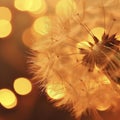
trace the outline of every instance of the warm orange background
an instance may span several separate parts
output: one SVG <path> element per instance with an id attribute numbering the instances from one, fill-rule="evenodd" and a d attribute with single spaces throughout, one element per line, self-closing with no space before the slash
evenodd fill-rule
<path id="1" fill-rule="evenodd" d="M 34 19 L 30 14 L 26 12 L 22 12 L 16 9 L 13 4 L 14 0 L 0 0 L 0 6 L 5 6 L 7 7 L 11 10 L 12 14 L 12 18 L 11 22 L 13 27 L 12 32 L 9 36 L 4 38 L 0 38 L 0 89 L 5 88 L 11 89 L 11 90 L 15 92 L 13 89 L 13 83 L 16 78 L 21 77 L 26 77 L 30 79 L 31 79 L 32 75 L 29 72 L 27 63 L 27 58 L 29 55 L 29 48 L 23 44 L 22 39 L 23 31 L 31 25 Z M 47 101 L 47 99 L 44 95 L 40 93 L 39 86 L 37 89 L 37 86 L 33 85 L 33 89 L 31 93 L 27 95 L 23 96 L 18 95 L 15 93 L 18 99 L 18 106 L 13 109 L 8 110 L 0 106 L 0 120 L 74 120 L 66 110 L 54 108 L 52 104 L 51 103 Z M 101 112 L 100 113 L 104 120 L 120 120 L 119 113 L 120 111 L 118 106 L 118 110 L 114 112 L 111 111 Z M 85 117 L 81 118 L 84 120 L 88 120 L 90 118 Z M 49 4 L 50 3 L 50 0 L 49 0 Z M 2 12 L 1 10 L 0 13 Z"/>

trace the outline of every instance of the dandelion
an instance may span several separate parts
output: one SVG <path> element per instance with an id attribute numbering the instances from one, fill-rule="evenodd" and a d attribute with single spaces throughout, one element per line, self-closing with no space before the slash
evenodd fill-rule
<path id="1" fill-rule="evenodd" d="M 51 29 L 47 35 L 43 35 L 40 40 L 35 43 L 32 48 L 35 52 L 32 58 L 32 65 L 31 70 L 34 74 L 34 79 L 37 79 L 40 83 L 40 87 L 47 93 L 51 100 L 55 100 L 55 106 L 64 106 L 68 108 L 77 118 L 81 116 L 85 111 L 91 112 L 96 120 L 101 119 L 99 115 L 97 114 L 97 110 L 103 111 L 114 108 L 120 98 L 120 85 L 120 49 L 119 32 L 120 26 L 119 22 L 120 14 L 120 5 L 119 0 L 101 0 L 97 1 L 89 0 L 83 0 L 79 1 L 71 0 L 58 0 L 54 14 L 50 16 L 52 23 Z"/>

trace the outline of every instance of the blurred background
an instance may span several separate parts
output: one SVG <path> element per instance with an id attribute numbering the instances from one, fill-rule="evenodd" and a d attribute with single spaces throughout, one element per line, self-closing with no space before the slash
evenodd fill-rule
<path id="1" fill-rule="evenodd" d="M 49 14 L 53 12 L 54 7 L 58 0 L 4 0 L 0 0 L 0 120 L 75 120 L 75 118 L 71 116 L 69 112 L 61 108 L 55 108 L 48 100 L 45 94 L 40 92 L 39 86 L 36 85 L 31 83 L 32 75 L 29 71 L 28 68 L 27 60 L 30 54 L 30 49 L 32 45 L 35 41 L 40 39 L 42 35 L 46 35 L 49 31 L 50 27 L 45 25 L 47 24 L 46 23 L 50 24 L 50 20 L 48 18 L 45 14 Z M 118 120 L 120 119 L 119 114 L 119 109 L 118 112 L 107 111 L 105 112 L 99 112 L 102 117 L 106 120 L 114 120 L 112 119 Z M 90 118 L 83 116 L 82 119 L 84 120 L 88 120 L 92 118 Z M 42 27 L 43 31 L 41 31 L 40 27 L 41 29 Z"/>
<path id="2" fill-rule="evenodd" d="M 29 57 L 29 49 L 34 41 L 35 40 L 40 38 L 39 34 L 37 37 L 37 33 L 33 32 L 31 28 L 35 20 L 42 16 L 47 10 L 47 6 L 45 2 L 40 0 L 7 0 L 0 0 L 0 104 L 0 120 L 62 120 L 60 119 L 68 120 L 72 120 L 69 113 L 64 110 L 53 107 L 52 103 L 48 102 L 46 97 L 45 95 L 40 93 L 39 87 L 35 85 L 31 85 L 31 83 L 27 80 L 31 80 L 32 76 L 28 71 L 27 60 L 28 55 Z"/>

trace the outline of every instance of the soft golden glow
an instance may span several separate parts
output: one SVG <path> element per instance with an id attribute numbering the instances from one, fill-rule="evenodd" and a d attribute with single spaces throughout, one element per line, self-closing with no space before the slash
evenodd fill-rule
<path id="1" fill-rule="evenodd" d="M 30 9 L 28 10 L 31 12 L 40 13 L 44 13 L 45 12 L 47 8 L 46 3 L 44 0 L 30 0 L 34 2 L 33 3 Z"/>
<path id="2" fill-rule="evenodd" d="M 104 111 L 109 109 L 111 106 L 109 103 L 110 102 L 103 103 L 105 102 L 100 102 L 102 103 L 98 103 L 96 106 L 96 109 L 100 111 Z M 104 99 L 104 98 L 103 97 L 103 99 Z"/>
<path id="3" fill-rule="evenodd" d="M 61 99 L 61 98 L 65 97 L 65 88 L 63 84 L 57 83 L 50 83 L 52 84 L 48 84 L 46 88 L 46 92 L 50 98 L 57 100 Z"/>
<path id="4" fill-rule="evenodd" d="M 90 44 L 86 41 L 82 41 L 84 42 L 77 43 L 76 47 L 79 48 L 84 48 L 85 49 L 90 47 Z"/>
<path id="5" fill-rule="evenodd" d="M 50 32 L 51 28 L 51 20 L 48 18 L 50 17 L 44 16 L 42 17 L 41 17 L 35 20 L 34 25 L 33 23 L 33 28 L 35 31 L 36 32 L 41 35 L 46 35 Z"/>
<path id="6" fill-rule="evenodd" d="M 22 11 L 26 11 L 30 9 L 33 3 L 32 4 L 32 0 L 15 0 L 14 2 L 14 6 L 17 7 L 15 8 Z"/>
<path id="7" fill-rule="evenodd" d="M 101 27 L 97 27 L 93 29 L 92 28 L 91 33 L 95 34 L 93 35 L 96 36 L 99 40 L 100 42 L 103 35 L 105 30 L 103 30 L 105 29 Z M 88 41 L 91 41 L 89 42 L 94 43 L 94 40 L 91 35 L 88 35 Z"/>
<path id="8" fill-rule="evenodd" d="M 20 77 L 22 78 L 18 78 L 14 81 L 14 85 L 13 85 L 16 92 L 17 93 L 20 95 L 24 95 L 29 94 L 32 90 L 32 85 L 30 81 L 26 78 Z"/>
<path id="9" fill-rule="evenodd" d="M 102 78 L 103 83 L 106 84 L 111 84 L 110 80 L 105 76 Z"/>
<path id="10" fill-rule="evenodd" d="M 15 95 L 11 90 L 7 89 L 1 89 L 0 92 L 0 102 L 2 106 L 8 109 L 14 108 L 17 104 L 17 99 Z"/>
<path id="11" fill-rule="evenodd" d="M 75 11 L 77 7 L 76 8 L 76 4 L 74 0 L 61 0 L 57 3 L 56 8 L 56 14 L 62 19 L 68 19 L 70 16 L 71 18 L 71 16 Z"/>
<path id="12" fill-rule="evenodd" d="M 15 0 L 14 4 L 17 9 L 23 11 L 36 12 L 40 11 L 38 12 L 40 13 L 44 11 L 46 11 L 46 4 L 44 0 Z"/>
<path id="13" fill-rule="evenodd" d="M 6 7 L 0 7 L 0 12 L 1 10 L 0 15 L 0 19 L 4 19 L 10 21 L 12 17 L 10 9 Z"/>
<path id="14" fill-rule="evenodd" d="M 11 33 L 12 29 L 11 23 L 7 20 L 3 19 L 0 19 L 0 38 L 2 38 L 6 37 Z"/>

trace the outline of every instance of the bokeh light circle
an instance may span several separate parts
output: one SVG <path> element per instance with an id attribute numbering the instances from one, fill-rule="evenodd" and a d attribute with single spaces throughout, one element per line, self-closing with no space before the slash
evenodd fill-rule
<path id="1" fill-rule="evenodd" d="M 102 37 L 105 31 L 105 29 L 101 27 L 96 27 L 94 28 L 90 31 L 93 35 L 97 37 L 100 42 L 102 39 Z M 94 43 L 94 41 L 93 37 L 89 34 L 88 37 L 88 41 L 92 43 Z"/>
<path id="2" fill-rule="evenodd" d="M 30 9 L 32 5 L 32 1 L 30 0 L 15 0 L 14 3 L 15 8 L 21 11 L 26 11 Z"/>
<path id="3" fill-rule="evenodd" d="M 29 80 L 29 79 L 23 77 L 19 77 L 21 78 L 17 78 L 14 82 L 13 84 L 14 90 L 15 90 L 17 94 L 21 95 L 25 95 L 29 94 L 32 90 L 32 85 L 30 81 Z"/>
<path id="4" fill-rule="evenodd" d="M 52 84 L 48 84 L 46 88 L 46 92 L 50 98 L 55 99 L 53 100 L 58 100 L 64 97 L 65 97 L 65 92 L 66 94 L 65 89 L 65 88 L 63 84 L 57 83 L 50 83 Z"/>
<path id="5" fill-rule="evenodd" d="M 1 89 L 0 92 L 0 101 L 1 105 L 7 109 L 11 109 L 15 107 L 17 104 L 17 99 L 15 95 L 11 90 L 4 88 L 5 89 Z"/>
<path id="6" fill-rule="evenodd" d="M 0 19 L 0 38 L 2 38 L 6 37 L 10 34 L 12 30 L 12 26 L 10 22 L 9 21 L 4 19 Z"/>
<path id="7" fill-rule="evenodd" d="M 34 31 L 41 35 L 46 35 L 50 32 L 51 28 L 51 21 L 49 17 L 45 16 L 41 17 L 38 17 L 40 18 L 36 19 L 33 25 L 33 27 Z"/>
<path id="8" fill-rule="evenodd" d="M 0 19 L 4 19 L 10 21 L 11 21 L 12 17 L 12 15 L 10 9 L 6 7 L 0 7 L 0 11 L 3 11 L 1 12 L 0 13 Z"/>
<path id="9" fill-rule="evenodd" d="M 15 0 L 14 3 L 15 8 L 21 11 L 35 12 L 39 13 L 38 12 L 40 13 L 45 12 L 47 8 L 46 3 L 44 0 Z"/>

